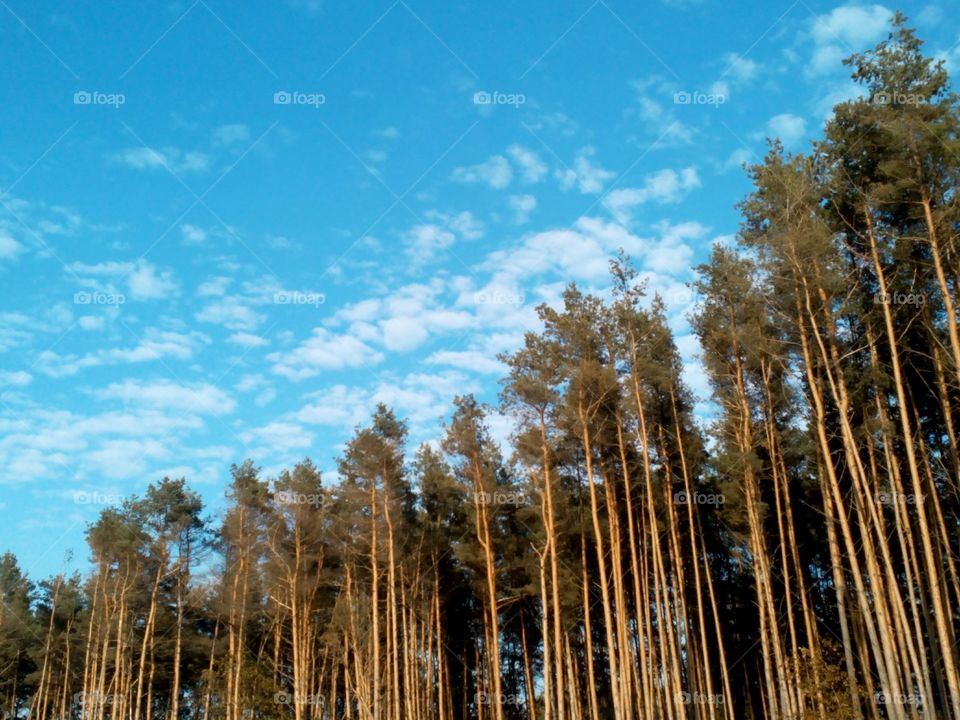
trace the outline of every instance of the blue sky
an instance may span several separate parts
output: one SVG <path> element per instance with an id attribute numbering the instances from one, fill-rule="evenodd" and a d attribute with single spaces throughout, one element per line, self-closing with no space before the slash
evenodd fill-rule
<path id="1" fill-rule="evenodd" d="M 308 454 L 332 478 L 339 447 L 380 401 L 410 420 L 412 442 L 435 439 L 454 394 L 469 392 L 495 402 L 501 370 L 495 355 L 516 348 L 541 302 L 556 303 L 567 281 L 604 293 L 608 258 L 624 246 L 655 289 L 665 296 L 692 388 L 706 394 L 685 316 L 694 300 L 685 285 L 713 242 L 729 240 L 739 227 L 735 205 L 749 189 L 740 165 L 763 155 L 766 136 L 779 136 L 789 149 L 804 150 L 834 103 L 855 93 L 840 59 L 883 38 L 893 6 L 798 2 L 513 2 L 289 0 L 285 2 L 72 3 L 0 0 L 0 284 L 0 549 L 12 549 L 33 578 L 87 562 L 83 530 L 104 506 L 165 476 L 185 476 L 217 513 L 231 464 L 252 456 L 270 475 Z M 946 4 L 901 5 L 933 52 L 957 67 L 960 35 Z M 492 418 L 498 437 L 510 433 L 506 419 Z"/>

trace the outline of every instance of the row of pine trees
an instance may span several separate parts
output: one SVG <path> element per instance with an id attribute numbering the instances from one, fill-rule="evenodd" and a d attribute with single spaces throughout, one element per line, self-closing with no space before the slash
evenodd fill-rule
<path id="1" fill-rule="evenodd" d="M 508 449 L 491 439 L 487 408 L 470 397 L 457 398 L 440 442 L 409 450 L 405 422 L 383 406 L 355 433 L 339 459 L 337 483 L 325 482 L 309 459 L 271 479 L 250 462 L 233 467 L 225 513 L 212 520 L 185 481 L 164 479 L 117 507 L 105 509 L 88 530 L 91 572 L 32 583 L 9 554 L 0 563 L 0 700 L 5 718 L 108 720 L 526 720 L 960 718 L 960 492 L 960 337 L 958 333 L 960 116 L 943 67 L 923 55 L 920 43 L 898 14 L 888 40 L 849 61 L 865 96 L 839 105 L 809 154 L 787 154 L 778 144 L 750 171 L 755 188 L 742 205 L 743 223 L 736 246 L 719 246 L 697 271 L 694 328 L 712 389 L 708 420 L 696 415 L 662 302 L 647 295 L 625 256 L 611 262 L 612 291 L 601 298 L 568 287 L 561 308 L 540 307 L 541 328 L 508 357 L 500 408 L 517 426 Z"/>

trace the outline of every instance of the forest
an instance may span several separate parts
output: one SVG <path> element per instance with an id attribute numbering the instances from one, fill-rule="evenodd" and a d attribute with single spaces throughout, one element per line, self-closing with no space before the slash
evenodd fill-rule
<path id="1" fill-rule="evenodd" d="M 943 63 L 925 55 L 921 42 L 898 14 L 886 41 L 846 60 L 862 94 L 836 106 L 808 153 L 790 153 L 774 140 L 762 162 L 747 168 L 754 189 L 741 203 L 742 225 L 735 241 L 715 246 L 692 286 L 697 302 L 690 318 L 712 394 L 700 406 L 687 385 L 663 300 L 647 291 L 626 254 L 610 259 L 610 292 L 598 296 L 569 285 L 561 307 L 540 306 L 540 327 L 509 355 L 496 409 L 468 396 L 457 397 L 437 442 L 409 448 L 405 420 L 383 405 L 356 431 L 337 460 L 337 480 L 324 479 L 309 458 L 270 478 L 250 460 L 230 467 L 224 512 L 212 516 L 186 479 L 144 479 L 144 491 L 102 511 L 88 529 L 89 572 L 29 579 L 11 553 L 0 559 L 0 696 L 3 718 L 41 720 L 507 720 L 960 719 L 960 332 L 957 321 L 960 281 L 960 109 Z M 487 418 L 494 409 L 512 418 L 515 429 L 507 448 L 494 441 Z"/>

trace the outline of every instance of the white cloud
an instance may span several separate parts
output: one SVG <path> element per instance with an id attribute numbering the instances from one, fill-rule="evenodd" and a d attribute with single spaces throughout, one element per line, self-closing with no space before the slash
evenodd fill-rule
<path id="1" fill-rule="evenodd" d="M 537 207 L 537 200 L 533 195 L 527 194 L 522 195 L 511 195 L 508 200 L 510 206 L 514 211 L 514 221 L 518 224 L 524 224 L 529 221 L 530 213 Z"/>
<path id="2" fill-rule="evenodd" d="M 87 459 L 97 465 L 106 476 L 112 479 L 121 479 L 145 473 L 148 460 L 162 460 L 170 456 L 169 450 L 163 443 L 153 440 L 112 439 L 104 441 L 99 449 L 87 453 Z"/>
<path id="3" fill-rule="evenodd" d="M 404 234 L 405 251 L 415 266 L 434 260 L 441 259 L 442 251 L 455 243 L 457 237 L 470 241 L 483 237 L 484 225 L 469 212 L 465 211 L 452 215 L 435 210 L 429 210 L 423 215 L 432 222 L 415 225 Z"/>
<path id="4" fill-rule="evenodd" d="M 0 229 L 0 260 L 13 259 L 24 250 L 24 246 L 2 229 Z"/>
<path id="5" fill-rule="evenodd" d="M 574 162 L 574 168 L 558 169 L 555 174 L 563 190 L 569 190 L 576 185 L 582 194 L 596 194 L 602 191 L 605 182 L 615 177 L 615 173 L 598 166 L 593 165 L 589 159 L 595 155 L 595 150 L 591 147 L 586 147 L 579 152 Z"/>
<path id="6" fill-rule="evenodd" d="M 429 336 L 429 332 L 420 318 L 409 316 L 399 316 L 382 321 L 380 325 L 383 335 L 383 343 L 390 351 L 403 352 L 408 351 L 417 347 Z"/>
<path id="7" fill-rule="evenodd" d="M 369 404 L 365 392 L 358 388 L 348 388 L 343 385 L 337 385 L 327 390 L 314 394 L 311 398 L 311 402 L 301 408 L 296 414 L 296 418 L 303 423 L 345 428 L 352 427 L 362 422 L 369 414 Z"/>
<path id="8" fill-rule="evenodd" d="M 268 384 L 267 380 L 260 374 L 256 373 L 244 374 L 238 383 L 234 387 L 237 391 L 246 393 L 263 387 Z"/>
<path id="9" fill-rule="evenodd" d="M 834 107 L 840 103 L 867 96 L 868 90 L 863 86 L 855 82 L 848 77 L 829 82 L 821 81 L 817 83 L 816 87 L 820 97 L 816 100 L 814 110 L 823 123 L 833 115 Z"/>
<path id="10" fill-rule="evenodd" d="M 346 306 L 337 312 L 336 317 L 349 322 L 362 322 L 374 320 L 379 315 L 381 307 L 381 301 L 375 298 L 371 298 Z"/>
<path id="11" fill-rule="evenodd" d="M 511 183 L 513 176 L 513 172 L 508 160 L 501 155 L 495 155 L 482 163 L 471 166 L 455 168 L 452 175 L 453 180 L 463 183 L 480 183 L 485 184 L 494 189 L 503 189 Z"/>
<path id="12" fill-rule="evenodd" d="M 175 293 L 179 289 L 170 271 L 164 270 L 160 271 L 149 261 L 141 259 L 134 262 L 125 262 L 111 261 L 94 264 L 75 262 L 68 265 L 68 270 L 74 275 L 87 278 L 87 284 L 99 286 L 92 278 L 102 278 L 126 282 L 128 295 L 135 300 L 148 300 L 163 299 Z M 113 290 L 111 285 L 107 290 Z"/>
<path id="13" fill-rule="evenodd" d="M 118 400 L 127 405 L 140 405 L 157 409 L 218 415 L 231 413 L 236 407 L 235 401 L 220 389 L 205 383 L 182 384 L 166 380 L 151 382 L 133 379 L 129 379 L 111 384 L 105 388 L 94 392 L 97 397 L 107 400 Z"/>
<path id="14" fill-rule="evenodd" d="M 207 232 L 201 228 L 190 224 L 183 224 L 180 229 L 183 240 L 188 243 L 195 244 L 203 243 L 207 237 Z"/>
<path id="15" fill-rule="evenodd" d="M 516 282 L 549 272 L 555 273 L 565 281 L 576 280 L 602 280 L 608 276 L 608 265 L 611 254 L 621 247 L 631 254 L 643 252 L 645 242 L 618 223 L 583 217 L 579 219 L 572 228 L 547 230 L 526 235 L 518 245 L 490 253 L 479 268 L 494 272 L 492 283 L 502 283 L 505 290 L 512 292 Z M 503 314 L 503 306 L 489 306 L 490 312 Z M 489 287 L 482 292 L 493 291 Z"/>
<path id="16" fill-rule="evenodd" d="M 72 272 L 78 275 L 82 275 L 102 277 L 115 276 L 121 276 L 130 272 L 134 267 L 133 263 L 125 262 L 109 261 L 95 264 L 88 264 L 80 262 L 71 263 L 67 268 Z"/>
<path id="17" fill-rule="evenodd" d="M 242 332 L 238 332 L 231 335 L 228 339 L 229 342 L 247 348 L 252 348 L 261 347 L 268 344 L 268 341 L 263 337 L 249 333 Z"/>
<path id="18" fill-rule="evenodd" d="M 293 248 L 300 248 L 300 244 L 284 236 L 276 235 L 269 235 L 265 238 L 267 243 L 272 249 L 285 250 Z"/>
<path id="19" fill-rule="evenodd" d="M 276 391 L 273 387 L 269 387 L 260 392 L 254 400 L 255 405 L 262 407 L 273 401 L 277 395 Z"/>
<path id="20" fill-rule="evenodd" d="M 127 165 L 138 169 L 155 168 L 163 168 L 167 163 L 165 156 L 160 152 L 147 147 L 140 147 L 138 148 L 128 148 L 124 150 L 117 156 L 117 160 Z"/>
<path id="21" fill-rule="evenodd" d="M 266 320 L 265 316 L 250 307 L 248 300 L 242 296 L 232 295 L 210 303 L 199 312 L 195 314 L 195 318 L 201 322 L 221 325 L 230 330 L 245 332 L 255 330 Z"/>
<path id="22" fill-rule="evenodd" d="M 477 219 L 468 211 L 463 211 L 455 216 L 447 218 L 447 226 L 465 240 L 475 240 L 483 237 L 484 231 L 483 223 Z"/>
<path id="23" fill-rule="evenodd" d="M 827 14 L 818 16 L 813 20 L 812 37 L 819 44 L 834 42 L 842 42 L 854 45 L 861 45 L 883 35 L 886 31 L 893 12 L 880 4 L 866 5 L 849 4 L 834 9 Z"/>
<path id="24" fill-rule="evenodd" d="M 925 26 L 937 26 L 943 21 L 943 11 L 938 5 L 932 4 L 927 4 L 919 12 L 912 17 L 918 25 Z"/>
<path id="25" fill-rule="evenodd" d="M 772 137 L 779 138 L 785 146 L 789 147 L 794 145 L 798 142 L 803 139 L 806 131 L 806 121 L 802 118 L 796 115 L 788 113 L 783 113 L 773 117 L 767 122 L 766 129 L 768 134 Z"/>
<path id="26" fill-rule="evenodd" d="M 141 260 L 136 263 L 134 268 L 127 278 L 128 285 L 132 298 L 136 300 L 148 300 L 163 299 L 176 292 L 177 286 L 170 272 L 166 271 L 158 273 L 155 267 L 147 261 Z"/>
<path id="27" fill-rule="evenodd" d="M 203 428 L 203 422 L 198 415 L 175 410 L 163 410 L 140 403 L 124 410 L 82 415 L 62 410 L 33 409 L 19 412 L 14 420 L 0 417 L 0 481 L 22 481 L 24 477 L 37 478 L 55 477 L 61 479 L 73 477 L 81 481 L 88 477 L 98 483 L 105 477 L 142 479 L 143 473 L 153 467 L 152 462 L 175 454 L 181 459 L 192 453 L 196 458 L 204 455 L 204 448 L 184 448 L 179 438 L 188 433 L 194 438 Z"/>
<path id="28" fill-rule="evenodd" d="M 690 191 L 699 187 L 701 183 L 695 167 L 691 166 L 680 170 L 666 169 L 646 175 L 642 187 L 626 188 L 613 190 L 604 198 L 603 203 L 622 224 L 630 224 L 632 208 L 645 203 L 652 202 L 663 204 L 679 202 Z"/>
<path id="29" fill-rule="evenodd" d="M 578 123 L 564 113 L 558 112 L 545 114 L 533 115 L 529 121 L 530 128 L 535 131 L 546 131 L 558 134 L 565 137 L 570 137 L 576 134 L 579 128 Z"/>
<path id="30" fill-rule="evenodd" d="M 81 329 L 89 331 L 98 330 L 102 329 L 105 325 L 105 319 L 101 316 L 97 316 L 87 315 L 85 316 L 81 316 L 77 321 Z"/>
<path id="31" fill-rule="evenodd" d="M 227 287 L 232 282 L 231 278 L 223 276 L 216 276 L 207 279 L 197 288 L 197 294 L 205 297 L 216 296 L 220 296 L 224 295 Z"/>
<path id="32" fill-rule="evenodd" d="M 0 371 L 0 387 L 7 386 L 25 386 L 31 383 L 33 378 L 31 374 L 25 371 Z"/>
<path id="33" fill-rule="evenodd" d="M 378 323 L 381 334 L 380 340 L 386 349 L 395 352 L 408 352 L 422 344 L 432 334 L 467 328 L 472 322 L 470 314 L 439 308 L 430 308 L 422 306 L 414 311 L 399 311 L 399 314 L 386 318 Z"/>
<path id="34" fill-rule="evenodd" d="M 178 172 L 197 172 L 206 170 L 209 165 L 209 157 L 203 153 L 197 152 L 187 152 L 179 159 L 175 161 L 175 167 Z"/>
<path id="35" fill-rule="evenodd" d="M 548 172 L 548 167 L 540 158 L 537 153 L 522 146 L 517 144 L 512 144 L 507 149 L 507 153 L 520 168 L 522 181 L 526 183 L 537 183 L 541 181 Z"/>
<path id="36" fill-rule="evenodd" d="M 754 162 L 758 160 L 753 152 L 745 148 L 739 148 L 731 152 L 721 169 L 724 172 L 731 170 L 738 170 L 746 163 Z"/>
<path id="37" fill-rule="evenodd" d="M 244 124 L 226 124 L 215 129 L 213 135 L 215 145 L 229 146 L 239 142 L 246 142 L 250 140 L 250 132 L 248 126 Z"/>
<path id="38" fill-rule="evenodd" d="M 888 28 L 893 12 L 880 4 L 866 5 L 848 4 L 834 9 L 826 14 L 818 16 L 811 20 L 809 35 L 813 42 L 813 53 L 806 71 L 812 75 L 821 75 L 833 72 L 843 71 L 842 60 L 854 52 L 862 50 L 869 44 L 883 37 Z"/>
<path id="39" fill-rule="evenodd" d="M 5 351 L 28 342 L 32 336 L 31 330 L 35 329 L 35 321 L 24 313 L 0 312 L 0 351 Z"/>
<path id="40" fill-rule="evenodd" d="M 669 223 L 664 223 L 658 226 L 662 237 L 655 243 L 649 246 L 644 258 L 643 269 L 652 272 L 683 276 L 688 274 L 691 269 L 694 250 L 687 241 L 700 239 L 706 235 L 709 229 L 697 221 L 687 221 L 675 224 Z"/>
<path id="41" fill-rule="evenodd" d="M 737 82 L 741 84 L 749 83 L 759 75 L 760 67 L 759 63 L 749 58 L 741 56 L 735 53 L 727 53 L 724 57 L 725 68 L 723 75 L 731 77 Z"/>
<path id="42" fill-rule="evenodd" d="M 367 420 L 378 403 L 384 403 L 409 422 L 411 427 L 411 442 L 421 442 L 435 438 L 439 428 L 439 421 L 449 413 L 450 402 L 455 395 L 480 391 L 479 383 L 460 372 L 452 371 L 435 371 L 428 373 L 411 373 L 398 380 L 381 381 L 374 386 L 357 387 L 339 384 L 309 395 L 309 402 L 298 411 L 283 419 L 284 422 L 318 425 L 347 430 Z"/>
<path id="43" fill-rule="evenodd" d="M 454 215 L 433 209 L 424 212 L 424 217 L 432 222 L 442 226 L 458 235 L 465 240 L 475 240 L 483 237 L 485 229 L 483 223 L 468 211 L 462 211 Z"/>
<path id="44" fill-rule="evenodd" d="M 252 451 L 256 455 L 272 454 L 298 449 L 309 448 L 313 442 L 313 435 L 298 424 L 280 421 L 275 421 L 263 426 L 240 434 L 241 439 L 249 445 L 263 444 Z"/>
<path id="45" fill-rule="evenodd" d="M 317 375 L 322 370 L 335 370 L 373 365 L 382 361 L 383 355 L 355 337 L 348 335 L 332 333 L 324 328 L 315 328 L 311 337 L 292 350 L 272 353 L 266 357 L 273 364 L 272 371 L 293 381 L 298 381 Z"/>
<path id="46" fill-rule="evenodd" d="M 169 358 L 184 360 L 189 359 L 200 345 L 210 341 L 206 336 L 198 332 L 182 333 L 148 329 L 136 345 L 128 348 L 104 348 L 82 355 L 60 355 L 50 350 L 42 352 L 38 357 L 37 366 L 40 371 L 52 377 L 72 376 L 83 368 L 126 363 L 136 363 Z"/>
<path id="47" fill-rule="evenodd" d="M 454 396 L 477 391 L 480 384 L 459 372 L 447 371 L 428 373 L 410 373 L 399 383 L 380 383 L 370 397 L 371 405 L 381 402 L 394 408 L 414 426 L 414 431 L 422 433 L 428 429 L 435 431 L 438 420 L 446 416 L 449 411 L 451 401 Z"/>
<path id="48" fill-rule="evenodd" d="M 165 168 L 175 173 L 198 172 L 208 169 L 210 162 L 209 156 L 201 152 L 195 151 L 183 152 L 176 148 L 165 148 L 161 150 L 143 146 L 132 148 L 126 148 L 115 156 L 116 161 L 135 169 L 155 170 Z"/>
<path id="49" fill-rule="evenodd" d="M 708 89 L 708 94 L 718 98 L 723 98 L 726 102 L 730 97 L 730 86 L 728 82 L 724 80 L 717 80 L 710 85 Z"/>
<path id="50" fill-rule="evenodd" d="M 446 365 L 484 374 L 506 374 L 507 369 L 504 364 L 484 353 L 476 350 L 466 351 L 439 351 L 430 355 L 425 362 L 431 365 Z"/>
<path id="51" fill-rule="evenodd" d="M 645 150 L 650 148 L 651 136 L 656 147 L 690 144 L 693 139 L 694 131 L 678 119 L 675 112 L 647 92 L 652 88 L 672 101 L 673 93 L 676 88 L 664 82 L 662 78 L 655 76 L 632 84 L 638 94 L 636 107 L 627 111 L 626 116 L 630 119 L 635 116 L 639 119 L 639 125 L 643 129 L 645 137 L 641 139 L 633 139 L 634 143 L 642 146 Z"/>
<path id="52" fill-rule="evenodd" d="M 431 260 L 438 260 L 441 252 L 454 243 L 455 237 L 452 233 L 434 224 L 421 224 L 413 227 L 406 234 L 405 241 L 407 254 L 415 265 L 419 265 Z"/>
<path id="53" fill-rule="evenodd" d="M 430 335 L 461 331 L 472 326 L 475 319 L 470 313 L 444 304 L 446 283 L 438 278 L 428 283 L 414 283 L 402 286 L 383 298 L 370 299 L 341 308 L 330 321 L 333 326 L 349 323 L 349 334 L 361 342 L 382 345 L 385 349 L 395 352 L 409 352 L 425 342 Z"/>

